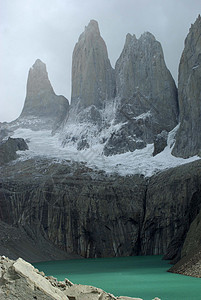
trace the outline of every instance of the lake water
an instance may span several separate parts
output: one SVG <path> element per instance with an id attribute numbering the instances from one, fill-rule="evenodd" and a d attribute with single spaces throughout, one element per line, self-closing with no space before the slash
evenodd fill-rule
<path id="1" fill-rule="evenodd" d="M 81 284 L 91 285 L 102 289 L 117 296 L 122 296 L 139 297 L 145 300 L 150 300 L 156 297 L 158 297 L 163 300 L 201 300 L 201 279 L 166 272 L 170 267 L 167 261 L 163 261 L 161 256 L 136 256 L 134 257 L 102 258 L 94 259 L 84 259 L 59 261 L 41 262 L 33 265 L 41 271 L 44 271 L 46 275 L 51 275 L 62 281 L 67 278 L 74 283 Z"/>

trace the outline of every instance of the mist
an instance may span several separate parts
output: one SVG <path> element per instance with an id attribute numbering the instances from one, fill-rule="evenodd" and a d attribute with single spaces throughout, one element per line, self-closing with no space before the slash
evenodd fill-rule
<path id="1" fill-rule="evenodd" d="M 56 94 L 66 96 L 70 102 L 71 92 L 71 73 L 72 53 L 79 36 L 92 18 L 98 21 L 101 34 L 106 43 L 110 60 L 113 68 L 123 48 L 127 32 L 139 36 L 146 31 L 151 32 L 162 45 L 167 66 L 177 83 L 179 61 L 184 47 L 184 42 L 192 22 L 194 23 L 201 9 L 200 0 L 176 0 L 162 0 L 104 0 L 100 1 L 84 0 L 14 0 L 10 1 L 0 0 L 0 91 L 1 95 L 0 100 L 1 107 L 0 116 L 0 122 L 14 120 L 20 115 L 25 99 L 27 78 L 29 69 L 38 57 L 46 64 L 50 81 Z"/>

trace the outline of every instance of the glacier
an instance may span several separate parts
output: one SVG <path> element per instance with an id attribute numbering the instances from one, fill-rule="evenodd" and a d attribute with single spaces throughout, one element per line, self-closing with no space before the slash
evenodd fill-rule
<path id="1" fill-rule="evenodd" d="M 11 137 L 16 138 L 20 137 L 25 139 L 29 147 L 29 150 L 23 151 L 18 151 L 19 156 L 18 160 L 25 160 L 36 157 L 47 158 L 54 160 L 63 164 L 67 161 L 72 161 L 83 162 L 90 168 L 106 172 L 108 174 L 112 174 L 116 173 L 122 176 L 137 174 L 141 174 L 147 177 L 149 177 L 161 171 L 200 159 L 200 157 L 196 156 L 186 159 L 175 157 L 171 153 L 175 140 L 175 135 L 180 125 L 177 125 L 170 133 L 169 131 L 167 146 L 162 152 L 153 157 L 154 144 L 148 144 L 145 148 L 120 154 L 109 156 L 105 156 L 103 153 L 103 149 L 104 145 L 99 142 L 100 137 L 97 137 L 96 143 L 94 142 L 89 148 L 82 150 L 77 150 L 76 145 L 70 142 L 63 147 L 62 142 L 61 133 L 52 134 L 51 130 L 42 130 L 36 131 L 25 128 L 18 128 Z M 71 128 L 68 129 L 72 132 L 73 130 L 77 132 L 78 128 L 76 124 L 71 124 Z"/>

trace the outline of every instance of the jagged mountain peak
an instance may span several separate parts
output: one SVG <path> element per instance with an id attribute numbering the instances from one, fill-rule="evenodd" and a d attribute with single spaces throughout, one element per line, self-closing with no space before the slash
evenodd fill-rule
<path id="1" fill-rule="evenodd" d="M 27 83 L 26 96 L 24 106 L 21 114 L 19 119 L 23 119 L 23 124 L 26 124 L 28 122 L 25 120 L 35 119 L 35 117 L 38 121 L 44 119 L 44 118 L 49 120 L 50 126 L 47 127 L 52 127 L 56 121 L 57 122 L 60 123 L 65 117 L 69 109 L 69 105 L 68 101 L 65 97 L 61 96 L 57 96 L 54 91 L 48 76 L 48 74 L 45 63 L 44 63 L 39 59 L 37 59 L 29 71 Z M 43 126 L 46 126 L 46 121 Z"/>
<path id="2" fill-rule="evenodd" d="M 90 20 L 89 24 L 86 26 L 85 27 L 84 31 L 80 36 L 78 40 L 78 42 L 81 42 L 82 40 L 91 39 L 99 39 L 101 38 L 102 40 L 100 33 L 98 22 L 95 20 Z"/>
<path id="3" fill-rule="evenodd" d="M 126 45 L 133 43 L 132 42 L 137 40 L 136 36 L 134 35 L 136 34 L 131 35 L 129 32 L 126 36 L 125 46 Z"/>
<path id="4" fill-rule="evenodd" d="M 147 31 L 148 32 L 144 32 L 140 37 L 139 40 L 142 41 L 156 41 L 155 36 L 151 33 Z"/>
<path id="5" fill-rule="evenodd" d="M 32 67 L 35 68 L 33 67 L 46 66 L 44 62 L 43 63 L 40 59 L 36 59 L 36 60 Z"/>
<path id="6" fill-rule="evenodd" d="M 46 64 L 44 63 L 39 59 L 37 59 L 30 69 L 29 72 L 27 84 L 27 96 L 29 96 L 34 97 L 35 95 L 44 91 L 47 92 L 54 93 L 53 87 L 52 86 L 50 82 L 48 77 L 48 73 L 46 68 Z"/>
<path id="7" fill-rule="evenodd" d="M 201 18 L 200 14 L 199 14 L 196 20 L 192 25 L 191 23 L 191 27 L 189 31 L 191 31 L 191 29 L 196 27 L 199 26 L 200 26 L 201 22 Z"/>
<path id="8" fill-rule="evenodd" d="M 107 48 L 105 43 L 103 39 L 100 34 L 98 24 L 96 20 L 91 20 L 88 25 L 80 36 L 76 45 L 73 52 L 72 67 L 72 93 L 71 102 L 73 106 L 79 102 L 81 107 L 87 107 L 93 105 L 100 107 L 103 105 L 103 101 L 114 97 L 115 86 L 114 71 L 111 66 L 108 56 Z"/>
<path id="9" fill-rule="evenodd" d="M 88 26 L 85 26 L 85 32 L 92 32 L 100 34 L 98 22 L 97 21 L 92 19 L 89 23 Z"/>

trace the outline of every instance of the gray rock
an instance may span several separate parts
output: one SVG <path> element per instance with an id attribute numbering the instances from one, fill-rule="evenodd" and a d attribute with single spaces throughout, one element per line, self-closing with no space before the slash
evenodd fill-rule
<path id="1" fill-rule="evenodd" d="M 165 259 L 179 259 L 184 241 L 188 230 L 191 223 L 198 214 L 201 203 L 200 191 L 201 183 L 201 160 L 198 161 L 164 171 L 150 178 L 148 185 L 146 196 L 146 208 L 144 221 L 140 239 L 141 241 L 141 253 L 145 255 L 149 253 L 156 254 L 166 254 Z"/>
<path id="2" fill-rule="evenodd" d="M 168 135 L 167 131 L 163 131 L 155 137 L 154 142 L 154 149 L 153 156 L 157 155 L 158 154 L 164 150 L 167 145 L 167 141 Z"/>
<path id="3" fill-rule="evenodd" d="M 10 136 L 7 140 L 0 143 L 0 165 L 4 164 L 16 159 L 18 157 L 16 153 L 16 151 L 20 150 L 21 151 L 28 150 L 28 146 L 24 140 L 23 138 L 10 138 Z"/>
<path id="4" fill-rule="evenodd" d="M 80 140 L 77 145 L 77 150 L 82 150 L 90 147 L 89 146 L 89 145 L 86 139 L 83 137 L 84 138 Z"/>
<path id="5" fill-rule="evenodd" d="M 8 127 L 9 127 L 8 122 L 7 124 L 3 125 L 5 124 L 0 124 L 0 143 L 6 138 L 10 136 L 12 132 L 13 131 L 10 131 Z"/>
<path id="6" fill-rule="evenodd" d="M 67 279 L 63 281 L 57 281 L 57 279 L 51 276 L 47 276 L 42 272 L 40 272 L 29 263 L 24 260 L 20 258 L 15 261 L 11 260 L 4 256 L 0 256 L 0 294 L 1 300 L 15 300 L 13 299 L 29 300 L 33 299 L 48 300 L 52 299 L 59 300 L 116 300 L 120 299 L 125 300 L 143 300 L 140 298 L 135 298 L 120 296 L 122 297 L 116 297 L 113 295 L 102 290 L 102 289 L 91 286 L 84 285 L 78 284 L 74 284 Z"/>
<path id="7" fill-rule="evenodd" d="M 177 273 L 185 275 L 197 277 L 201 278 L 201 209 L 199 213 L 197 216 L 193 221 L 191 224 L 186 236 L 182 249 L 181 254 L 181 259 L 168 271 L 170 272 Z M 194 208 L 200 209 L 198 208 L 194 206 Z"/>
<path id="8" fill-rule="evenodd" d="M 41 119 L 49 122 L 52 127 L 56 123 L 61 123 L 67 115 L 69 108 L 69 104 L 67 99 L 63 96 L 57 96 L 54 91 L 49 80 L 47 71 L 46 70 L 46 65 L 38 59 L 37 60 L 29 71 L 27 86 L 26 98 L 22 112 L 18 121 L 22 120 L 27 127 L 30 124 L 29 119 Z"/>
<path id="9" fill-rule="evenodd" d="M 179 101 L 180 117 L 180 127 L 177 133 L 175 146 L 172 152 L 173 155 L 185 158 L 198 154 L 201 155 L 201 85 L 201 19 L 200 14 L 195 23 L 191 27 L 185 41 L 185 46 L 180 62 L 179 69 L 178 92 Z"/>
<path id="10" fill-rule="evenodd" d="M 1 169 L 1 185 L 0 194 L 1 208 L 0 219 L 5 222 L 9 222 L 12 224 L 21 224 L 29 233 L 34 239 L 41 235 L 56 246 L 70 253 L 78 254 L 85 257 L 125 256 L 138 254 L 139 236 L 144 214 L 144 200 L 146 188 L 146 180 L 140 176 L 120 177 L 122 176 L 108 176 L 104 173 L 93 171 L 81 164 L 65 162 L 61 164 L 52 162 L 49 160 L 29 160 Z M 15 204 L 17 202 L 17 210 Z"/>
<path id="11" fill-rule="evenodd" d="M 91 20 L 89 24 L 85 29 L 85 31 L 81 34 L 73 52 L 72 71 L 72 94 L 71 101 L 72 105 L 79 103 L 82 108 L 87 107 L 91 105 L 95 105 L 97 107 L 102 107 L 104 100 L 110 99 L 115 96 L 115 80 L 114 71 L 111 66 L 108 56 L 107 49 L 104 41 L 100 35 L 98 24 L 95 20 Z"/>
<path id="12" fill-rule="evenodd" d="M 32 159 L 1 168 L 0 196 L 1 206 L 0 217 L 1 221 L 13 225 L 18 224 L 26 231 L 33 240 L 41 239 L 41 237 L 70 254 L 76 254 L 86 257 L 97 257 L 139 255 L 160 255 L 167 253 L 168 258 L 173 259 L 179 255 L 187 232 L 191 223 L 199 211 L 200 205 L 201 171 L 201 160 L 166 171 L 147 179 L 141 176 L 136 175 L 124 177 L 116 175 L 109 176 L 102 172 L 94 171 L 88 168 L 84 164 L 72 163 L 64 161 L 60 164 L 46 159 Z M 31 248 L 27 248 L 27 256 L 29 255 L 28 251 L 32 252 Z"/>
<path id="13" fill-rule="evenodd" d="M 109 139 L 107 141 L 104 147 L 104 155 L 108 156 L 128 152 L 132 152 L 137 149 L 141 149 L 145 147 L 147 145 L 146 144 L 142 138 L 142 131 L 140 127 L 142 126 L 138 126 L 136 121 L 136 126 L 132 126 L 130 122 L 125 124 L 121 127 L 121 129 L 116 132 L 113 132 Z"/>
<path id="14" fill-rule="evenodd" d="M 122 99 L 121 108 L 126 101 L 133 118 L 149 111 L 152 116 L 155 127 L 157 122 L 159 123 L 157 130 L 159 134 L 163 130 L 169 131 L 175 127 L 178 121 L 177 89 L 174 81 L 170 73 L 165 64 L 162 48 L 160 44 L 151 33 L 146 32 L 138 39 L 133 35 L 128 34 L 126 40 L 124 48 L 115 66 L 116 81 L 117 95 Z"/>
<path id="15" fill-rule="evenodd" d="M 20 257 L 29 262 L 34 262 L 56 260 L 64 260 L 71 259 L 82 258 L 81 256 L 70 254 L 72 253 L 67 253 L 56 246 L 47 239 L 45 239 L 40 229 L 36 226 L 32 228 L 28 226 L 22 226 L 19 224 L 13 224 L 12 219 L 11 221 L 10 217 L 4 222 L 0 220 L 0 255 L 5 255 L 12 259 L 17 259 Z"/>
<path id="16" fill-rule="evenodd" d="M 117 95 L 119 102 L 115 119 L 116 124 L 123 123 L 122 127 L 110 137 L 105 146 L 104 155 L 111 155 L 143 148 L 149 143 L 153 143 L 156 136 L 164 130 L 169 131 L 175 127 L 178 121 L 178 114 L 177 91 L 174 81 L 170 73 L 165 64 L 162 48 L 159 42 L 155 40 L 154 36 L 150 33 L 145 33 L 138 39 L 128 33 L 124 48 L 115 66 Z"/>
<path id="17" fill-rule="evenodd" d="M 181 258 L 190 254 L 194 251 L 200 249 L 201 249 L 201 208 L 200 211 L 196 218 L 195 218 L 191 224 L 186 236 L 183 247 L 182 246 Z M 199 210 L 199 206 L 195 208 L 195 209 Z"/>

